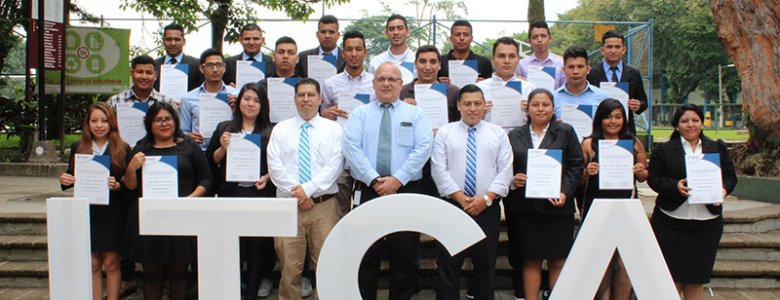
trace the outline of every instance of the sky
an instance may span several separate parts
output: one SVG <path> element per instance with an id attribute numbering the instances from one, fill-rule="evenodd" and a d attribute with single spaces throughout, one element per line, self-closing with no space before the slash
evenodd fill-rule
<path id="1" fill-rule="evenodd" d="M 468 9 L 467 13 L 459 13 L 473 22 L 475 41 L 481 41 L 487 38 L 495 38 L 527 30 L 527 23 L 518 21 L 526 19 L 528 0 L 462 0 Z M 298 21 L 261 21 L 260 25 L 265 31 L 266 45 L 272 47 L 275 40 L 286 35 L 295 38 L 300 51 L 318 46 L 315 35 L 317 20 L 322 14 L 331 14 L 341 19 L 354 19 L 362 17 L 364 11 L 371 15 L 382 13 L 382 7 L 377 0 L 353 0 L 349 3 L 324 9 L 320 4 L 315 5 L 315 12 L 310 16 L 311 20 L 306 22 Z M 160 26 L 159 22 L 149 15 L 131 11 L 125 11 L 119 8 L 120 0 L 73 0 L 82 7 L 96 15 L 102 15 L 106 20 L 106 27 L 131 29 L 130 44 L 149 49 L 156 47 L 153 36 Z M 211 46 L 211 34 L 210 25 L 206 24 L 197 32 L 188 34 L 184 53 L 197 57 L 204 50 Z M 547 20 L 557 20 L 559 14 L 576 7 L 578 0 L 557 0 L 553 1 L 545 1 L 545 11 Z M 397 12 L 407 16 L 415 16 L 416 12 L 414 5 L 406 5 L 404 0 L 386 1 L 386 3 L 399 3 L 391 5 Z M 257 11 L 261 19 L 275 20 L 289 18 L 282 12 L 276 12 L 261 8 Z M 227 54 L 241 53 L 241 47 L 239 43 L 231 44 L 225 43 L 222 50 Z M 347 22 L 341 21 L 341 29 L 347 26 Z M 444 17 L 442 13 L 436 16 L 440 19 Z M 79 26 L 78 22 L 72 22 L 72 25 Z M 152 57 L 158 56 L 153 52 Z"/>

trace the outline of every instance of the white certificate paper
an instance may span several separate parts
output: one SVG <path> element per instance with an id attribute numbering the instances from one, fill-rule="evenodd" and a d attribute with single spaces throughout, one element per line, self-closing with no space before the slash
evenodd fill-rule
<path id="1" fill-rule="evenodd" d="M 106 155 L 75 154 L 74 158 L 75 162 L 74 171 L 75 179 L 74 198 L 86 198 L 90 204 L 109 205 L 109 189 L 108 185 L 110 173 L 110 157 Z"/>
<path id="2" fill-rule="evenodd" d="M 174 198 L 178 197 L 178 183 L 177 156 L 172 155 L 168 156 L 146 156 L 146 160 L 142 168 L 142 196 L 149 198 Z"/>
<path id="3" fill-rule="evenodd" d="M 562 107 L 562 116 L 560 116 L 561 120 L 574 128 L 580 142 L 586 137 L 591 135 L 592 131 L 593 114 L 595 109 L 593 105 L 564 104 Z"/>
<path id="4" fill-rule="evenodd" d="M 401 72 L 403 83 L 404 85 L 409 83 L 413 81 L 415 77 L 415 72 L 414 62 L 405 62 L 405 61 L 399 63 L 399 68 Z"/>
<path id="5" fill-rule="evenodd" d="M 206 139 L 211 138 L 213 133 L 216 129 L 217 125 L 221 122 L 232 119 L 232 110 L 229 105 L 227 93 L 219 93 L 215 94 L 211 93 L 201 93 L 200 98 L 199 129 L 202 136 Z"/>
<path id="6" fill-rule="evenodd" d="M 555 91 L 556 77 L 556 69 L 553 67 L 533 66 L 529 66 L 527 76 L 527 80 L 531 83 L 538 88 L 542 88 L 546 89 L 551 92 L 551 93 Z"/>
<path id="7" fill-rule="evenodd" d="M 334 55 L 325 56 L 323 55 L 310 55 L 306 57 L 308 61 L 307 69 L 307 73 L 308 77 L 317 80 L 322 86 L 326 79 L 337 74 L 337 57 Z"/>
<path id="8" fill-rule="evenodd" d="M 562 150 L 558 149 L 529 149 L 527 160 L 527 177 L 525 194 L 526 198 L 556 199 L 560 198 L 561 188 L 562 164 Z"/>
<path id="9" fill-rule="evenodd" d="M 527 122 L 526 114 L 522 109 L 523 90 L 521 81 L 504 82 L 492 83 L 488 92 L 490 99 L 485 99 L 493 102 L 493 106 L 491 112 L 487 115 L 486 119 L 495 124 L 505 128 L 509 128 L 518 127 L 523 125 Z"/>
<path id="10" fill-rule="evenodd" d="M 369 103 L 371 99 L 371 95 L 367 94 L 359 93 L 353 95 L 346 93 L 339 96 L 337 106 L 339 108 L 350 113 L 356 108 L 361 105 Z M 337 118 L 337 122 L 344 128 L 346 124 L 348 119 L 340 116 Z"/>
<path id="11" fill-rule="evenodd" d="M 720 157 L 719 153 L 707 153 L 699 155 L 685 155 L 687 186 L 690 188 L 688 200 L 688 204 L 711 204 L 723 202 L 723 196 L 722 192 L 723 188 L 720 163 Z"/>
<path id="12" fill-rule="evenodd" d="M 120 103 L 116 104 L 116 108 L 120 135 L 125 142 L 132 147 L 134 147 L 137 141 L 146 136 L 146 130 L 144 126 L 144 118 L 149 107 L 148 102 L 134 102 L 132 103 Z"/>
<path id="13" fill-rule="evenodd" d="M 598 140 L 599 186 L 599 190 L 632 190 L 634 181 L 633 168 L 634 161 L 633 150 L 633 140 Z"/>
<path id="14" fill-rule="evenodd" d="M 295 86 L 300 78 L 267 78 L 268 94 L 270 109 L 270 121 L 273 123 L 278 123 L 284 120 L 295 116 L 297 112 L 294 99 L 295 93 Z"/>
<path id="15" fill-rule="evenodd" d="M 448 110 L 446 88 L 446 84 L 442 84 L 417 84 L 414 86 L 415 90 L 415 101 L 417 102 L 417 106 L 421 108 L 433 129 L 437 129 L 448 123 Z"/>
<path id="16" fill-rule="evenodd" d="M 265 62 L 251 61 L 240 60 L 236 62 L 236 72 L 235 76 L 236 80 L 236 89 L 240 90 L 245 84 L 257 82 L 265 78 L 266 69 Z"/>
<path id="17" fill-rule="evenodd" d="M 163 64 L 160 69 L 160 92 L 165 95 L 180 100 L 188 91 L 188 76 L 189 64 Z"/>
<path id="18" fill-rule="evenodd" d="M 629 100 L 629 96 L 628 92 L 629 90 L 628 86 L 629 82 L 600 82 L 600 88 L 607 93 L 609 98 L 612 98 L 620 101 L 627 113 L 629 113 L 627 102 Z"/>
<path id="19" fill-rule="evenodd" d="M 230 142 L 227 150 L 226 165 L 226 182 L 254 182 L 260 178 L 261 170 L 261 138 L 260 134 L 231 133 L 230 136 Z"/>
<path id="20" fill-rule="evenodd" d="M 450 84 L 454 85 L 460 88 L 468 84 L 472 84 L 476 83 L 478 76 L 478 67 L 477 60 L 450 60 L 448 63 Z"/>

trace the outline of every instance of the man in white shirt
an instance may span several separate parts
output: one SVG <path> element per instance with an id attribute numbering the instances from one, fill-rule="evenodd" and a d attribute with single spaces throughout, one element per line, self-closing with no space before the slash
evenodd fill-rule
<path id="1" fill-rule="evenodd" d="M 351 31 L 344 34 L 341 54 L 346 62 L 346 66 L 343 72 L 329 78 L 325 82 L 322 87 L 323 91 L 323 102 L 321 106 L 321 116 L 335 121 L 338 117 L 347 118 L 350 113 L 338 107 L 338 103 L 339 97 L 350 96 L 357 94 L 368 94 L 371 101 L 375 99 L 373 85 L 373 74 L 366 72 L 363 64 L 368 53 L 366 48 L 364 35 L 356 31 Z"/>
<path id="2" fill-rule="evenodd" d="M 493 105 L 493 98 L 490 93 L 492 89 L 505 86 L 507 82 L 514 81 L 521 82 L 521 103 L 522 111 L 516 112 L 523 115 L 521 125 L 524 125 L 527 120 L 524 115 L 526 110 L 528 96 L 536 87 L 529 82 L 516 76 L 514 72 L 519 62 L 519 43 L 510 37 L 503 37 L 496 40 L 493 46 L 492 60 L 495 70 L 491 78 L 481 81 L 476 84 L 482 91 L 484 97 L 487 102 L 488 112 L 486 120 L 494 122 L 491 112 Z M 504 127 L 508 131 L 516 127 Z"/>
<path id="3" fill-rule="evenodd" d="M 450 123 L 439 128 L 433 145 L 432 162 L 432 174 L 439 194 L 453 204 L 462 209 L 474 219 L 486 235 L 485 239 L 453 257 L 443 246 L 438 246 L 438 285 L 436 289 L 437 299 L 458 299 L 460 294 L 460 272 L 465 256 L 470 256 L 475 272 L 470 290 L 475 299 L 493 299 L 495 270 L 500 224 L 500 205 L 496 202 L 507 195 L 512 177 L 512 167 L 513 155 L 507 134 L 501 127 L 482 120 L 486 112 L 486 103 L 482 92 L 476 85 L 468 84 L 459 91 L 457 106 L 462 116 L 460 121 Z"/>
<path id="4" fill-rule="evenodd" d="M 343 169 L 344 159 L 342 151 L 342 129 L 336 122 L 320 117 L 318 111 L 321 100 L 319 83 L 315 79 L 303 78 L 295 85 L 295 102 L 298 115 L 277 124 L 272 132 L 267 150 L 269 172 L 272 182 L 277 186 L 277 197 L 291 197 L 297 199 L 299 208 L 298 217 L 298 233 L 296 237 L 279 237 L 275 239 L 275 246 L 281 265 L 281 276 L 279 294 L 279 299 L 301 299 L 301 275 L 308 246 L 312 270 L 316 270 L 317 262 L 322 246 L 327 236 L 338 221 L 335 196 L 338 191 L 337 180 Z"/>
<path id="5" fill-rule="evenodd" d="M 370 61 L 368 71 L 375 75 L 378 66 L 385 62 L 390 61 L 394 62 L 399 65 L 401 71 L 404 85 L 408 83 L 415 77 L 414 69 L 415 53 L 408 47 L 407 42 L 411 32 L 409 28 L 405 17 L 397 14 L 394 14 L 389 17 L 386 23 L 385 34 L 390 44 L 388 50 L 373 57 Z"/>

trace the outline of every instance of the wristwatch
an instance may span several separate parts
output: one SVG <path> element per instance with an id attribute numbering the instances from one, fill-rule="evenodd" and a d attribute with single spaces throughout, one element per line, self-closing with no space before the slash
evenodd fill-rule
<path id="1" fill-rule="evenodd" d="M 489 207 L 492 205 L 493 201 L 491 198 L 486 195 L 483 195 L 483 197 L 485 201 L 486 206 Z"/>

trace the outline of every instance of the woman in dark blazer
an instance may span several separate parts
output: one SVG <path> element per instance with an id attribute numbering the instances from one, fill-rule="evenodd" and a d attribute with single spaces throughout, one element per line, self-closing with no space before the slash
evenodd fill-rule
<path id="1" fill-rule="evenodd" d="M 106 271 L 106 286 L 107 300 L 118 300 L 120 287 L 119 253 L 122 246 L 127 205 L 122 193 L 122 179 L 126 166 L 126 157 L 130 150 L 129 146 L 123 142 L 119 134 L 117 117 L 112 108 L 102 101 L 89 106 L 83 124 L 81 140 L 72 144 L 70 157 L 67 171 L 60 176 L 61 189 L 65 190 L 73 187 L 75 182 L 75 154 L 109 155 L 110 159 L 110 176 L 107 180 L 109 188 L 109 205 L 90 205 L 90 228 L 92 259 L 92 273 L 93 299 L 102 300 L 102 269 Z"/>
<path id="2" fill-rule="evenodd" d="M 514 159 L 513 170 L 514 174 L 513 187 L 509 194 L 508 201 L 505 201 L 508 224 L 510 252 L 519 251 L 523 260 L 523 283 L 526 299 L 537 299 L 542 277 L 542 260 L 548 260 L 550 288 L 554 286 L 573 242 L 575 208 L 573 198 L 584 164 L 581 148 L 575 131 L 570 125 L 555 121 L 553 95 L 545 89 L 536 89 L 529 94 L 528 107 L 529 123 L 513 130 L 509 134 L 510 143 L 513 149 Z M 528 153 L 528 149 L 561 149 L 563 158 L 560 197 L 555 199 L 526 199 L 525 192 Z"/>
<path id="3" fill-rule="evenodd" d="M 658 194 L 651 221 L 657 240 L 678 290 L 682 291 L 686 300 L 702 298 L 704 283 L 709 283 L 717 249 L 723 230 L 722 206 L 718 204 L 707 205 L 699 204 L 689 204 L 687 200 L 689 193 L 686 176 L 685 161 L 685 154 L 719 153 L 723 186 L 722 193 L 724 198 L 733 191 L 737 182 L 734 166 L 725 143 L 707 138 L 702 132 L 703 112 L 697 105 L 685 104 L 675 112 L 672 122 L 675 129 L 669 141 L 653 148 L 651 155 L 648 184 Z"/>
<path id="4" fill-rule="evenodd" d="M 270 109 L 267 94 L 259 83 L 249 83 L 242 87 L 236 101 L 232 120 L 226 121 L 219 124 L 214 132 L 206 153 L 215 175 L 219 183 L 216 192 L 219 197 L 261 197 L 276 198 L 276 188 L 269 179 L 266 151 L 272 128 L 269 116 Z M 269 296 L 265 293 L 270 291 L 273 285 L 271 278 L 275 260 L 273 237 L 241 237 L 241 245 L 247 265 L 247 274 L 244 278 L 246 284 L 245 299 L 255 299 L 258 294 L 258 289 L 262 286 L 263 296 Z M 225 182 L 227 149 L 230 141 L 230 133 L 253 133 L 261 135 L 261 176 L 255 182 Z"/>

